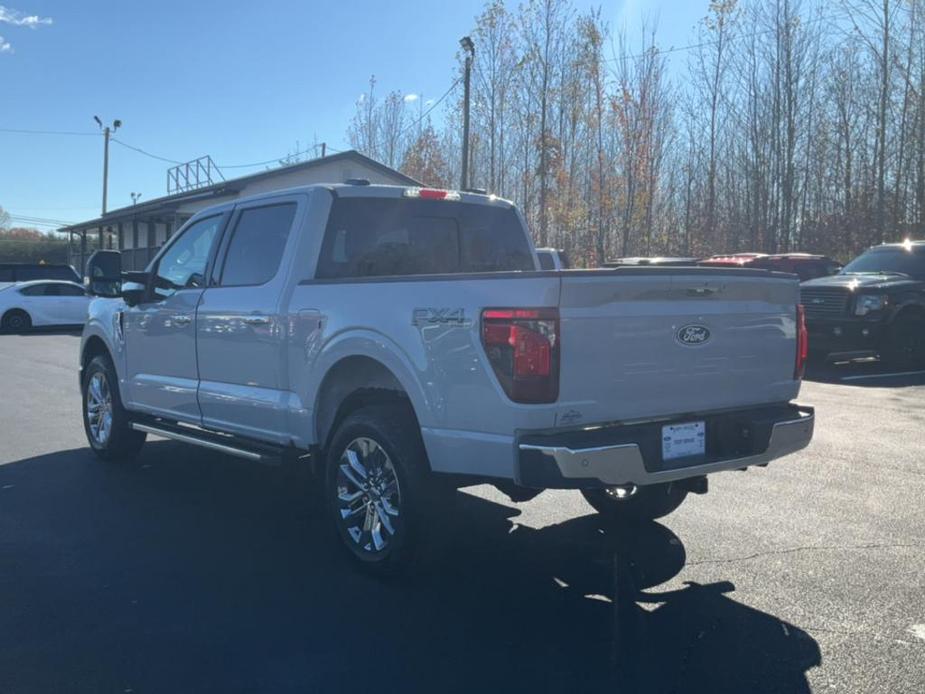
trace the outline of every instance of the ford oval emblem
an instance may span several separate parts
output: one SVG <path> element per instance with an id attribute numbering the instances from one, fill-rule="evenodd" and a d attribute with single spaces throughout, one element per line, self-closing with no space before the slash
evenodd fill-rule
<path id="1" fill-rule="evenodd" d="M 706 327 L 701 325 L 686 325 L 679 329 L 676 335 L 678 342 L 687 346 L 697 346 L 702 345 L 709 341 L 711 334 L 710 330 Z"/>

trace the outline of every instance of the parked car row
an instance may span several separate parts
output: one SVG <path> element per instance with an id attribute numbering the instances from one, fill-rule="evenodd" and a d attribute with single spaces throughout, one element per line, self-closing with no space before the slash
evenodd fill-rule
<path id="1" fill-rule="evenodd" d="M 885 362 L 904 367 L 925 362 L 925 241 L 875 246 L 845 266 L 823 255 L 804 253 L 767 254 L 757 253 L 740 253 L 711 256 L 707 258 L 681 257 L 626 257 L 603 263 L 604 268 L 644 266 L 663 267 L 691 266 L 765 269 L 797 275 L 802 283 L 802 297 L 814 360 L 878 356 Z M 74 268 L 66 264 L 0 264 L 0 331 L 19 332 L 40 326 L 82 325 L 86 319 L 89 300 Z M 561 270 L 570 268 L 569 256 L 561 249 L 546 247 L 534 249 L 541 270 Z"/>
<path id="2" fill-rule="evenodd" d="M 79 283 L 81 279 L 78 273 L 72 266 L 63 264 L 33 263 L 0 263 L 0 287 L 4 284 L 37 280 L 59 280 Z"/>
<path id="3" fill-rule="evenodd" d="M 0 330 L 7 332 L 23 332 L 35 327 L 66 326 L 80 326 L 86 321 L 90 299 L 81 285 L 71 281 L 49 280 L 30 281 L 0 285 Z"/>
<path id="4" fill-rule="evenodd" d="M 907 241 L 873 247 L 845 266 L 823 255 L 800 253 L 777 254 L 743 253 L 716 255 L 702 259 L 686 257 L 628 257 L 605 263 L 603 267 L 668 266 L 736 267 L 768 270 L 798 275 L 801 282 L 801 299 L 808 328 L 810 349 L 814 360 L 843 359 L 876 356 L 886 363 L 901 368 L 925 365 L 925 241 Z"/>
<path id="5" fill-rule="evenodd" d="M 835 274 L 842 268 L 841 264 L 827 256 L 803 253 L 766 254 L 758 253 L 737 253 L 735 254 L 716 255 L 705 258 L 687 257 L 626 257 L 603 263 L 603 267 L 611 268 L 616 267 L 641 265 L 664 266 L 680 266 L 731 267 L 763 269 L 794 274 L 802 281 Z"/>

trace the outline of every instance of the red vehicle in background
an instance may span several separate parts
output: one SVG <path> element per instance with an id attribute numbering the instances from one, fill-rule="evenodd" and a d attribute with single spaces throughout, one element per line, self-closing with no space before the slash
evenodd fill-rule
<path id="1" fill-rule="evenodd" d="M 834 274 L 840 270 L 842 265 L 836 261 L 826 256 L 806 253 L 790 253 L 769 255 L 757 253 L 739 253 L 735 254 L 713 256 L 699 262 L 699 265 L 756 268 L 796 274 L 801 282 Z"/>

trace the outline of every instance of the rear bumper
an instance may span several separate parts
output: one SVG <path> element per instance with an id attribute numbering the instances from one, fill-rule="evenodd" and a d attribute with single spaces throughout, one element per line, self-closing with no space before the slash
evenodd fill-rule
<path id="1" fill-rule="evenodd" d="M 806 447 L 812 439 L 814 427 L 814 409 L 793 404 L 730 413 L 686 416 L 682 419 L 612 427 L 557 435 L 526 435 L 519 441 L 516 480 L 522 486 L 536 488 L 596 488 L 625 484 L 647 485 L 675 481 L 722 471 L 762 465 Z M 705 420 L 707 430 L 707 454 L 692 460 L 663 462 L 661 455 L 661 427 L 672 422 Z"/>

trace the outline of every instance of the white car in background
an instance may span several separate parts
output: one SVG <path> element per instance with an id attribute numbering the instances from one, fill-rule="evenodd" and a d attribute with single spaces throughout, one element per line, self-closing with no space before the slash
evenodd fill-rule
<path id="1" fill-rule="evenodd" d="M 56 326 L 83 325 L 86 320 L 90 298 L 82 286 L 74 282 L 51 280 L 36 280 L 11 284 L 0 284 L 0 329 L 4 332 L 22 332 L 38 326 Z"/>

